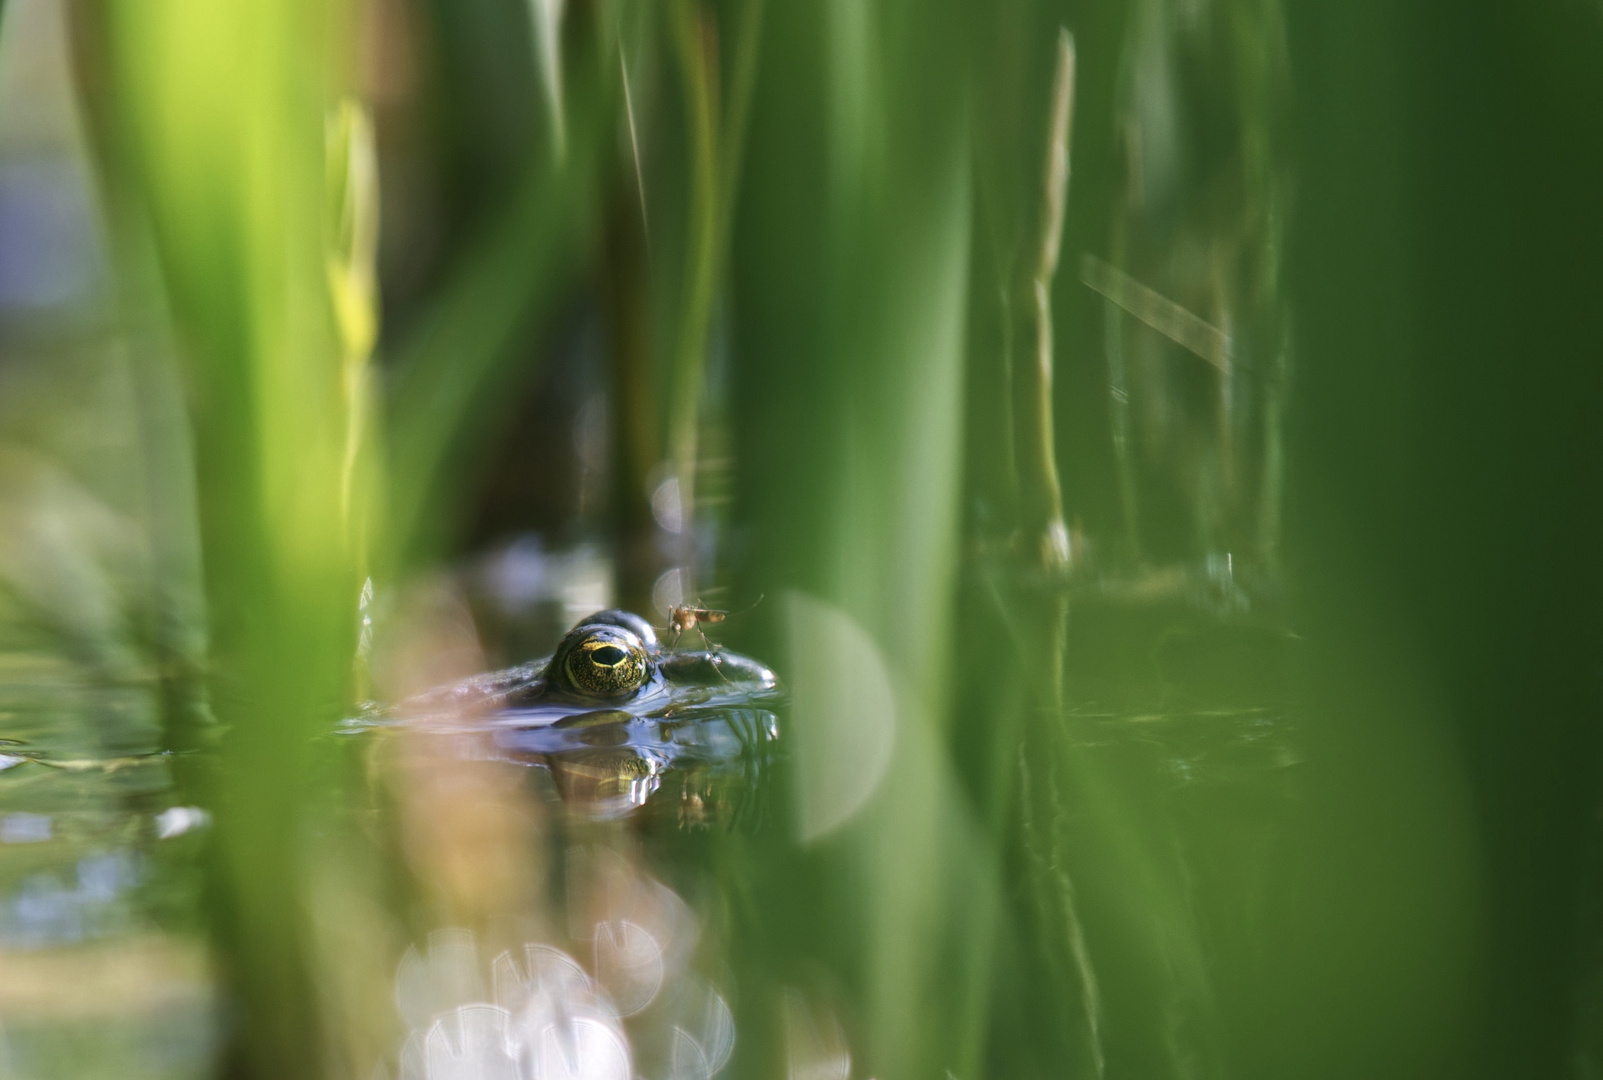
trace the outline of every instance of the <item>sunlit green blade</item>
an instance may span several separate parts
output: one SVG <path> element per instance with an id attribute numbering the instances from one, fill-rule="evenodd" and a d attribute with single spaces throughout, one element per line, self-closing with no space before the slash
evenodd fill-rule
<path id="1" fill-rule="evenodd" d="M 348 687 L 361 556 L 351 526 L 350 505 L 368 496 L 352 489 L 346 464 L 351 405 L 325 272 L 332 224 L 325 220 L 325 115 L 339 88 L 329 80 L 343 66 L 344 8 L 340 5 L 246 1 L 222 6 L 176 1 L 152 4 L 108 4 L 103 8 L 124 146 L 152 221 L 187 385 L 194 440 L 211 657 L 210 703 L 225 732 L 216 789 L 218 834 L 217 918 L 242 1012 L 241 1065 L 254 1076 L 317 1076 L 324 1051 L 307 946 L 305 840 L 307 787 L 321 772 L 311 737 L 337 716 Z"/>

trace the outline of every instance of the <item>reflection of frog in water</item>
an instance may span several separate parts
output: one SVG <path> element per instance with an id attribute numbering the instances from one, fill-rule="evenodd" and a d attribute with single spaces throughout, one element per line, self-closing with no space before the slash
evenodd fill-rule
<path id="1" fill-rule="evenodd" d="M 757 661 L 720 649 L 664 650 L 647 620 L 626 611 L 608 610 L 586 618 L 568 632 L 551 658 L 467 679 L 408 700 L 398 710 L 401 722 L 487 733 L 506 757 L 548 767 L 565 801 L 602 814 L 627 812 L 644 804 L 671 770 L 706 786 L 730 771 L 744 773 L 763 761 L 765 745 L 778 737 L 774 708 L 780 698 L 775 674 Z M 707 793 L 684 787 L 680 798 L 700 808 Z"/>

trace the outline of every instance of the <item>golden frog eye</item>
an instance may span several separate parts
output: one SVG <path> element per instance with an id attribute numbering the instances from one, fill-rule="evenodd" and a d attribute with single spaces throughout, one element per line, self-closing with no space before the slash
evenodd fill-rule
<path id="1" fill-rule="evenodd" d="M 563 669 L 572 687 L 584 693 L 612 697 L 632 694 L 642 686 L 648 675 L 648 662 L 645 649 L 637 637 L 626 630 L 612 627 L 600 627 L 589 631 L 568 650 Z"/>

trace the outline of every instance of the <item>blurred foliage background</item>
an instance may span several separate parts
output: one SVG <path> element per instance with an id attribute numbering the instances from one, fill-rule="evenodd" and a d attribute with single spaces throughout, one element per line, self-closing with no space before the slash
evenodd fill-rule
<path id="1" fill-rule="evenodd" d="M 181 1076 L 1166 1077 L 1603 1076 L 1603 624 L 1603 424 L 1603 10 L 1578 0 L 1313 4 L 1292 0 L 660 0 L 7 0 L 0 18 L 0 1077 Z M 341 719 L 458 676 L 543 655 L 578 617 L 618 604 L 663 624 L 679 603 L 730 609 L 724 641 L 775 666 L 791 699 L 764 791 L 704 791 L 755 811 L 707 826 L 686 780 L 625 819 L 587 818 L 537 770 L 451 746 L 357 738 Z M 528 942 L 566 942 L 618 1006 L 625 924 L 662 947 L 663 998 L 598 1020 L 627 1057 L 570 1047 L 550 1058 L 468 1027 L 482 992 L 443 990 L 475 948 L 527 957 L 526 986 L 557 995 Z"/>

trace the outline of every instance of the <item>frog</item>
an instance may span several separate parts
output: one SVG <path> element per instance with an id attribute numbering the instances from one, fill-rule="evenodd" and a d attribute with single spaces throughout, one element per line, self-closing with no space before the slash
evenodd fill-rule
<path id="1" fill-rule="evenodd" d="M 548 657 L 468 678 L 419 695 L 371 716 L 370 723 L 403 724 L 435 731 L 484 733 L 497 756 L 548 769 L 562 798 L 598 817 L 639 810 L 672 772 L 693 774 L 703 780 L 760 767 L 779 735 L 778 710 L 785 697 L 774 671 L 759 661 L 703 641 L 704 648 L 666 647 L 647 618 L 623 609 L 607 609 L 578 620 Z"/>

